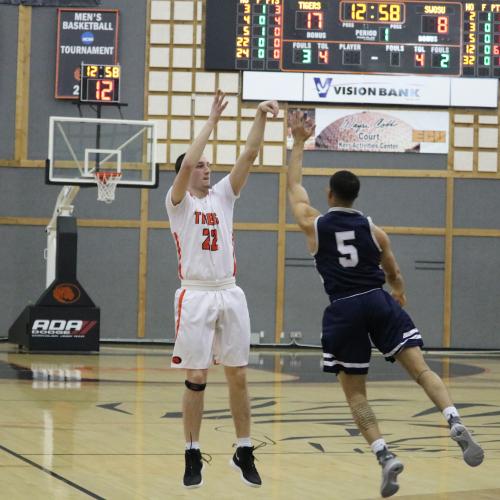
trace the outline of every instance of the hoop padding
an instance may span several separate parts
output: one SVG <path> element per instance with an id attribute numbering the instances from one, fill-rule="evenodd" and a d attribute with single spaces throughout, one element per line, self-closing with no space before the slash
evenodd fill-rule
<path id="1" fill-rule="evenodd" d="M 112 203 L 115 199 L 116 188 L 122 177 L 122 172 L 109 172 L 99 171 L 94 174 L 98 190 L 97 200 L 102 201 L 108 204 Z"/>

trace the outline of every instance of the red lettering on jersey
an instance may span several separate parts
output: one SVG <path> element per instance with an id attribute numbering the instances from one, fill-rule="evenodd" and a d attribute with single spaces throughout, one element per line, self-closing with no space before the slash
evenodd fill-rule
<path id="1" fill-rule="evenodd" d="M 202 224 L 212 226 L 218 225 L 219 224 L 219 220 L 216 213 L 208 213 L 206 214 L 202 212 L 196 211 L 194 212 L 195 218 L 195 224 Z"/>

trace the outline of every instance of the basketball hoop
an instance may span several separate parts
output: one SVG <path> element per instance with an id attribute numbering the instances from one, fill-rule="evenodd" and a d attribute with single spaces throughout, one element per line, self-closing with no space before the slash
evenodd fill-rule
<path id="1" fill-rule="evenodd" d="M 94 174 L 95 179 L 97 184 L 98 191 L 97 200 L 102 201 L 109 204 L 113 202 L 115 198 L 115 194 L 116 188 L 118 184 L 122 177 L 122 173 L 114 171 L 99 171 Z"/>

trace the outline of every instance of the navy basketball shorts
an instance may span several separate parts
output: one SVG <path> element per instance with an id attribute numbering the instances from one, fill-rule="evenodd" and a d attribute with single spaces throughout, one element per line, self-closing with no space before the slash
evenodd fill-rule
<path id="1" fill-rule="evenodd" d="M 335 300 L 324 311 L 322 331 L 323 363 L 323 371 L 337 373 L 342 370 L 349 374 L 368 374 L 372 344 L 383 354 L 387 361 L 394 362 L 394 356 L 404 348 L 418 346 L 423 347 L 422 337 L 409 315 L 404 310 L 385 290 L 377 288 L 366 292 Z"/>

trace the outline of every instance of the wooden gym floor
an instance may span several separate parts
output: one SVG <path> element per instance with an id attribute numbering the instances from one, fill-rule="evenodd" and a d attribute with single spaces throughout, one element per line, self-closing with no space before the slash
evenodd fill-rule
<path id="1" fill-rule="evenodd" d="M 203 488 L 187 491 L 181 486 L 184 447 L 180 409 L 184 372 L 169 368 L 169 348 L 103 347 L 100 355 L 20 354 L 12 344 L 0 343 L 1 425 L 0 452 L 0 499 L 169 499 L 173 498 L 220 499 L 370 499 L 378 497 L 380 469 L 355 427 L 335 376 L 320 372 L 320 350 L 253 350 L 249 372 L 253 412 L 253 444 L 265 443 L 256 453 L 264 485 L 259 489 L 248 488 L 229 465 L 234 437 L 222 368 L 212 368 L 207 389 L 201 441 L 203 451 L 212 457 L 211 464 L 205 467 Z M 419 388 L 400 369 L 377 356 L 373 357 L 368 393 L 387 440 L 405 464 L 397 497 L 407 500 L 476 500 L 500 498 L 500 353 L 431 353 L 426 356 L 433 369 L 443 376 L 464 419 L 486 451 L 485 463 L 474 469 L 463 464 L 458 446 L 450 440 L 442 419 Z"/>

